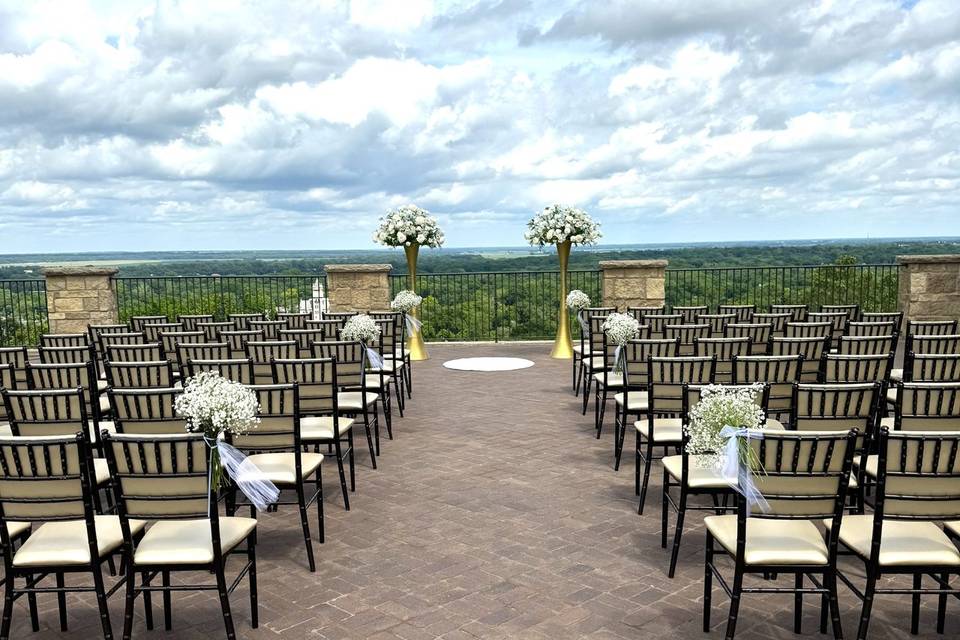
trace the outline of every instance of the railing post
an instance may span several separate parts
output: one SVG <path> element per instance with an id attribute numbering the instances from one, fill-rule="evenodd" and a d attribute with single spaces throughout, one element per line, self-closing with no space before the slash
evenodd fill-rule
<path id="1" fill-rule="evenodd" d="M 951 320 L 960 319 L 960 255 L 910 255 L 898 256 L 897 260 L 901 267 L 899 278 L 898 303 L 906 318 L 914 320 Z"/>
<path id="2" fill-rule="evenodd" d="M 632 306 L 657 306 L 665 304 L 665 271 L 668 264 L 667 260 L 619 260 L 615 261 L 602 261 L 598 264 L 602 272 L 602 298 L 604 306 L 615 307 L 623 311 Z"/>
<path id="3" fill-rule="evenodd" d="M 388 275 L 392 268 L 390 264 L 335 264 L 325 266 L 327 278 L 327 292 L 329 308 L 333 312 L 346 311 L 367 311 L 388 309 L 391 301 L 389 279 Z"/>
<path id="4" fill-rule="evenodd" d="M 88 324 L 112 324 L 118 322 L 118 307 L 115 276 L 118 271 L 116 267 L 77 266 L 75 267 L 52 267 L 42 270 L 46 283 L 46 291 L 49 325 L 49 332 L 54 333 L 77 333 L 86 332 Z"/>

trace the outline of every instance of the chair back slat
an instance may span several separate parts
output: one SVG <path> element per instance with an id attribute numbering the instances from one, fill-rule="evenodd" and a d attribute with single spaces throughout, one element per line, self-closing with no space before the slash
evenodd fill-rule
<path id="1" fill-rule="evenodd" d="M 232 358 L 230 359 L 192 360 L 187 361 L 188 377 L 192 377 L 201 372 L 212 371 L 229 380 L 247 385 L 253 385 L 255 379 L 252 358 Z"/>
<path id="2" fill-rule="evenodd" d="M 263 333 L 265 340 L 271 341 L 274 340 L 279 340 L 279 331 L 289 328 L 285 320 L 278 320 L 252 319 L 248 321 L 248 329 L 255 331 L 260 331 Z"/>
<path id="3" fill-rule="evenodd" d="M 889 378 L 893 360 L 893 353 L 884 354 L 854 355 L 828 353 L 823 356 L 823 383 L 861 383 L 886 382 Z"/>
<path id="4" fill-rule="evenodd" d="M 99 419 L 99 390 L 94 366 L 92 362 L 82 363 L 52 364 L 38 364 L 28 363 L 27 367 L 28 375 L 28 388 L 35 390 L 68 390 L 81 389 L 87 414 L 94 419 Z"/>
<path id="5" fill-rule="evenodd" d="M 251 313 L 234 313 L 228 314 L 228 321 L 232 322 L 234 327 L 233 330 L 239 332 L 247 331 L 251 330 L 250 321 L 255 320 L 267 320 L 265 314 L 256 312 Z"/>
<path id="6" fill-rule="evenodd" d="M 29 360 L 27 347 L 0 347 L 0 364 L 10 364 L 13 368 L 14 374 L 19 385 L 25 388 L 27 385 L 27 379 L 26 366 Z"/>
<path id="7" fill-rule="evenodd" d="M 705 385 L 713 382 L 716 360 L 715 356 L 705 357 L 648 357 L 648 381 L 649 415 L 651 420 L 656 416 L 679 416 L 683 409 L 684 387 L 690 385 Z"/>
<path id="8" fill-rule="evenodd" d="M 736 317 L 736 323 L 751 323 L 754 314 L 756 310 L 756 306 L 752 304 L 720 304 L 717 309 L 717 313 L 722 314 L 734 314 Z"/>
<path id="9" fill-rule="evenodd" d="M 90 339 L 88 333 L 66 333 L 64 334 L 45 334 L 41 335 L 39 345 L 41 347 L 53 348 L 64 347 L 88 347 L 90 344 Z"/>
<path id="10" fill-rule="evenodd" d="M 823 304 L 820 308 L 820 313 L 845 313 L 847 317 L 846 323 L 858 321 L 860 315 L 860 308 L 859 304 Z"/>
<path id="11" fill-rule="evenodd" d="M 770 356 L 788 356 L 803 355 L 801 378 L 802 382 L 815 382 L 819 379 L 820 369 L 820 364 L 823 354 L 828 351 L 830 336 L 820 337 L 775 337 L 771 339 L 770 348 Z"/>
<path id="12" fill-rule="evenodd" d="M 714 381 L 719 384 L 731 384 L 733 380 L 733 357 L 750 355 L 752 342 L 749 336 L 733 338 L 696 338 L 694 348 L 694 355 L 701 357 L 716 356 L 716 364 Z"/>
<path id="13" fill-rule="evenodd" d="M 47 364 L 74 364 L 90 362 L 95 362 L 96 358 L 93 348 L 89 346 L 58 346 L 56 347 L 38 347 L 38 354 L 40 363 Z"/>
<path id="14" fill-rule="evenodd" d="M 960 354 L 934 354 L 909 352 L 905 355 L 903 378 L 905 382 L 947 382 L 960 381 Z"/>
<path id="15" fill-rule="evenodd" d="M 109 394 L 116 431 L 118 433 L 142 435 L 153 434 L 182 434 L 186 432 L 187 420 L 176 413 L 175 406 L 176 399 L 184 392 L 179 388 L 143 388 L 141 389 L 110 389 Z"/>
<path id="16" fill-rule="evenodd" d="M 338 411 L 337 403 L 338 381 L 336 361 L 331 358 L 312 358 L 310 359 L 278 359 L 273 361 L 274 383 L 287 385 L 296 383 L 298 387 L 300 411 L 302 415 L 336 415 Z"/>
<path id="17" fill-rule="evenodd" d="M 141 343 L 139 344 L 121 344 L 108 346 L 105 353 L 105 360 L 109 362 L 142 362 L 167 360 L 162 344 L 158 343 Z"/>
<path id="18" fill-rule="evenodd" d="M 881 335 L 879 336 L 841 336 L 837 345 L 837 350 L 840 354 L 851 355 L 885 355 L 893 352 L 895 348 L 894 336 L 890 335 Z"/>
<path id="19" fill-rule="evenodd" d="M 645 389 L 649 382 L 648 369 L 650 357 L 678 357 L 680 346 L 678 339 L 635 339 L 627 342 L 623 350 L 623 365 L 624 385 L 630 389 Z M 613 361 L 611 356 L 609 367 L 613 367 Z"/>
<path id="20" fill-rule="evenodd" d="M 264 337 L 262 332 L 249 330 L 234 330 L 230 331 L 220 331 L 220 340 L 227 342 L 230 349 L 231 358 L 235 359 L 247 357 L 246 352 L 246 343 L 253 341 L 263 341 Z"/>
<path id="21" fill-rule="evenodd" d="M 211 314 L 190 314 L 186 315 L 177 315 L 177 322 L 181 323 L 184 331 L 191 332 L 200 331 L 199 324 L 204 323 L 213 322 L 215 317 Z"/>
<path id="22" fill-rule="evenodd" d="M 909 320 L 906 334 L 920 336 L 953 335 L 957 335 L 958 324 L 958 320 L 926 321 L 921 321 Z"/>
<path id="23" fill-rule="evenodd" d="M 198 344 L 205 343 L 207 339 L 205 333 L 201 331 L 164 331 L 160 332 L 160 340 L 165 354 L 171 361 L 175 370 L 179 371 L 181 362 L 179 359 L 179 346 L 182 344 Z"/>
<path id="24" fill-rule="evenodd" d="M 960 433 L 890 432 L 885 428 L 880 431 L 878 439 L 878 457 L 877 492 L 875 500 L 874 535 L 881 534 L 882 519 L 960 520 Z"/>
<path id="25" fill-rule="evenodd" d="M 131 332 L 143 332 L 145 327 L 150 324 L 168 323 L 169 321 L 166 315 L 141 315 L 137 316 L 131 316 L 127 322 Z"/>
<path id="26" fill-rule="evenodd" d="M 934 334 L 930 335 L 908 334 L 905 346 L 905 351 L 920 354 L 956 354 L 960 353 L 960 335 L 956 334 Z"/>
<path id="27" fill-rule="evenodd" d="M 709 314 L 705 313 L 697 316 L 696 324 L 708 324 L 710 327 L 710 335 L 713 337 L 723 337 L 727 325 L 736 321 L 736 314 Z"/>
<path id="28" fill-rule="evenodd" d="M 735 356 L 732 369 L 733 375 L 733 383 L 737 385 L 759 383 L 768 384 L 768 409 L 771 414 L 791 415 L 793 407 L 793 386 L 800 381 L 802 371 L 803 355 L 745 356 Z"/>
<path id="29" fill-rule="evenodd" d="M 861 312 L 860 317 L 860 321 L 865 323 L 878 322 L 894 322 L 894 334 L 899 335 L 902 330 L 902 325 L 904 314 L 899 311 L 897 312 Z"/>
<path id="30" fill-rule="evenodd" d="M 313 358 L 335 359 L 337 363 L 338 383 L 341 388 L 351 388 L 360 389 L 364 387 L 366 376 L 365 366 L 366 360 L 365 347 L 358 342 L 346 341 L 329 341 L 313 343 Z"/>
<path id="31" fill-rule="evenodd" d="M 246 356 L 252 360 L 253 364 L 254 384 L 273 384 L 272 359 L 292 359 L 297 357 L 298 353 L 297 342 L 292 341 L 252 341 L 246 343 Z"/>
<path id="32" fill-rule="evenodd" d="M 897 400 L 895 406 L 894 429 L 898 431 L 960 431 L 960 382 L 905 382 L 898 384 Z"/>
<path id="33" fill-rule="evenodd" d="M 664 329 L 664 337 L 667 339 L 675 339 L 679 340 L 680 346 L 680 355 L 694 355 L 694 343 L 699 338 L 707 338 L 710 334 L 710 328 L 709 324 L 696 324 L 692 325 L 684 324 L 679 324 L 675 325 L 667 325 Z"/>
<path id="34" fill-rule="evenodd" d="M 334 341 L 338 340 L 338 334 L 334 332 L 331 336 L 325 328 L 307 328 L 305 329 L 298 329 L 280 330 L 279 335 L 281 341 L 295 341 L 299 354 L 295 357 L 304 358 L 312 357 L 313 351 L 313 344 L 317 342 Z M 314 323 L 323 321 L 308 321 L 308 327 Z M 332 331 L 336 332 L 336 327 L 331 327 Z"/>
<path id="35" fill-rule="evenodd" d="M 281 385 L 259 385 L 249 387 L 256 393 L 260 408 L 259 416 L 260 422 L 258 426 L 241 435 L 228 433 L 228 441 L 240 450 L 261 452 L 272 451 L 288 451 L 295 452 L 299 458 L 300 446 L 300 415 L 298 385 L 294 383 Z"/>
<path id="36" fill-rule="evenodd" d="M 751 339 L 751 352 L 755 355 L 762 355 L 767 353 L 773 329 L 773 325 L 768 323 L 729 323 L 725 329 L 725 337 L 731 338 L 748 337 Z"/>
<path id="37" fill-rule="evenodd" d="M 167 333 L 181 333 L 185 332 L 182 324 L 178 322 L 165 322 L 163 323 L 152 323 L 144 325 L 143 330 L 145 337 L 148 342 L 162 342 L 162 334 Z"/>
<path id="38" fill-rule="evenodd" d="M 286 324 L 286 329 L 304 329 L 306 321 L 313 318 L 313 314 L 309 312 L 277 312 L 277 320 L 283 320 Z"/>
<path id="39" fill-rule="evenodd" d="M 88 434 L 88 413 L 82 390 L 78 389 L 57 389 L 53 390 L 2 391 L 12 435 L 17 437 L 72 436 L 78 433 Z"/>
<path id="40" fill-rule="evenodd" d="M 864 337 L 869 336 L 873 337 L 880 336 L 897 336 L 896 322 L 892 321 L 860 321 L 848 323 L 846 335 L 852 337 Z"/>
<path id="41" fill-rule="evenodd" d="M 118 389 L 127 389 L 162 388 L 173 387 L 175 383 L 172 363 L 168 360 L 161 361 L 129 362 L 106 362 L 107 379 L 111 388 Z"/>
<path id="42" fill-rule="evenodd" d="M 790 322 L 803 322 L 806 316 L 808 309 L 808 305 L 804 304 L 771 304 L 769 308 L 771 314 L 780 314 L 784 313 L 792 315 Z"/>
<path id="43" fill-rule="evenodd" d="M 235 326 L 233 322 L 229 321 L 207 321 L 202 322 L 197 322 L 195 328 L 198 330 L 203 331 L 208 342 L 222 342 L 227 341 L 221 337 L 221 333 L 225 331 L 233 331 Z"/>
<path id="44" fill-rule="evenodd" d="M 753 323 L 758 324 L 767 324 L 771 325 L 771 336 L 785 336 L 786 324 L 794 320 L 794 316 L 789 313 L 755 313 L 753 317 Z"/>
<path id="45" fill-rule="evenodd" d="M 65 436 L 30 438 L 0 438 L 0 515 L 6 527 L 9 522 L 33 522 L 75 520 L 86 520 L 92 530 L 93 517 L 90 469 L 92 465 L 89 447 L 83 435 L 69 434 Z M 8 546 L 3 549 L 9 568 L 12 555 Z"/>
<path id="46" fill-rule="evenodd" d="M 666 338 L 666 327 L 670 325 L 678 325 L 682 323 L 683 316 L 681 314 L 665 313 L 656 314 L 654 313 L 645 313 L 641 324 L 649 327 L 649 337 L 655 339 Z"/>
<path id="47" fill-rule="evenodd" d="M 679 324 L 689 325 L 698 324 L 697 319 L 699 315 L 709 313 L 709 308 L 705 305 L 700 306 L 672 306 L 672 313 L 682 315 L 682 320 Z"/>
<path id="48" fill-rule="evenodd" d="M 225 342 L 202 342 L 196 343 L 178 344 L 177 348 L 178 360 L 184 369 L 188 360 L 212 360 L 229 359 L 230 353 L 229 344 Z"/>

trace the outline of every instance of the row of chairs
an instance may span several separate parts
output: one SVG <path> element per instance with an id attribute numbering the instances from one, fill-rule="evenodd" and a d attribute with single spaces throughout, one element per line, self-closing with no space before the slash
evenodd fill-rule
<path id="1" fill-rule="evenodd" d="M 707 305 L 667 305 L 627 307 L 626 312 L 632 314 L 639 319 L 647 315 L 677 315 L 682 317 L 687 323 L 702 315 L 733 316 L 735 322 L 753 322 L 756 316 L 776 316 L 785 315 L 790 316 L 791 321 L 801 322 L 807 320 L 811 314 L 843 314 L 849 322 L 861 321 L 865 322 L 895 320 L 899 323 L 902 319 L 902 312 L 868 312 L 862 311 L 859 304 L 823 304 L 813 311 L 808 304 L 770 304 L 765 312 L 759 310 L 755 304 L 720 304 L 712 308 Z"/>
<path id="2" fill-rule="evenodd" d="M 112 637 L 106 601 L 116 591 L 125 587 L 124 638 L 129 638 L 135 599 L 142 596 L 148 628 L 152 628 L 151 592 L 163 593 L 165 626 L 171 628 L 171 592 L 189 589 L 218 591 L 228 638 L 235 637 L 228 596 L 246 575 L 249 579 L 252 625 L 257 627 L 256 554 L 256 521 L 253 507 L 250 517 L 237 517 L 237 487 L 232 483 L 222 495 L 207 490 L 209 449 L 202 436 L 183 432 L 138 434 L 101 432 L 104 458 L 94 458 L 87 434 L 81 390 L 46 391 L 4 391 L 4 399 L 18 432 L 33 434 L 0 439 L 0 536 L 6 572 L 3 620 L 0 637 L 8 638 L 14 599 L 27 595 L 31 605 L 32 621 L 37 630 L 35 594 L 53 592 L 57 594 L 62 629 L 66 630 L 66 594 L 73 591 L 95 592 L 105 637 Z M 311 571 L 315 567 L 307 509 L 316 503 L 320 543 L 324 540 L 321 466 L 323 454 L 304 451 L 299 385 L 254 386 L 261 408 L 261 426 L 243 436 L 229 436 L 230 443 L 243 451 L 283 492 L 296 492 L 296 500 L 279 500 L 276 504 L 297 504 Z M 172 572 L 201 572 L 214 575 L 216 584 L 170 585 Z M 104 585 L 103 564 L 121 556 L 121 577 L 108 588 Z M 246 561 L 231 584 L 225 578 L 226 557 L 236 554 L 246 555 Z M 91 573 L 93 585 L 65 586 L 65 574 Z M 107 488 L 116 507 L 116 516 L 101 507 L 99 496 L 100 488 Z M 108 471 L 106 484 L 97 479 L 97 460 L 104 460 Z M 46 576 L 56 577 L 56 587 L 41 587 L 37 584 Z M 219 514 L 219 501 L 225 501 L 225 517 Z"/>

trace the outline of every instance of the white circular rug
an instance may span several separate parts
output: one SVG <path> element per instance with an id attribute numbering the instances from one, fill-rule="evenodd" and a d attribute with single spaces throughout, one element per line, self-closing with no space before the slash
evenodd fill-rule
<path id="1" fill-rule="evenodd" d="M 444 368 L 463 371 L 479 371 L 483 372 L 506 371 L 524 369 L 533 366 L 534 362 L 526 359 L 510 357 L 474 357 L 470 358 L 465 358 L 448 361 L 443 364 Z"/>

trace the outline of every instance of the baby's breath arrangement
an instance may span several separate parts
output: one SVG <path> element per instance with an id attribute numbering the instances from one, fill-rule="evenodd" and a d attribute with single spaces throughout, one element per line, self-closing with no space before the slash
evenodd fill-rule
<path id="1" fill-rule="evenodd" d="M 580 290 L 571 290 L 566 297 L 566 304 L 568 308 L 578 313 L 584 309 L 590 306 L 591 302 L 590 298 L 587 294 Z"/>
<path id="2" fill-rule="evenodd" d="M 726 428 L 755 430 L 764 427 L 765 413 L 757 402 L 763 389 L 762 383 L 753 385 L 737 386 L 707 385 L 701 392 L 699 401 L 689 410 L 689 424 L 684 427 L 688 439 L 686 451 L 697 456 L 698 462 L 718 468 L 723 467 L 727 461 L 724 457 L 729 437 L 721 432 Z M 747 439 L 740 439 L 739 446 L 740 460 L 750 469 L 757 470 L 760 461 L 754 459 Z"/>
<path id="3" fill-rule="evenodd" d="M 183 392 L 175 399 L 175 411 L 187 420 L 187 432 L 202 434 L 211 448 L 211 488 L 214 492 L 227 482 L 220 461 L 220 449 L 217 445 L 224 434 L 241 435 L 258 426 L 260 421 L 258 416 L 260 409 L 256 394 L 250 389 L 241 384 L 224 378 L 216 372 L 200 372 L 186 381 Z"/>
<path id="4" fill-rule="evenodd" d="M 366 345 L 376 340 L 378 340 L 381 334 L 381 329 L 373 318 L 365 314 L 360 314 L 349 317 L 340 333 L 342 340 L 349 341 L 358 341 Z"/>
<path id="5" fill-rule="evenodd" d="M 640 323 L 636 318 L 629 314 L 619 313 L 610 313 L 601 326 L 609 342 L 617 345 L 614 360 L 614 371 L 618 372 L 622 370 L 622 358 L 623 348 L 629 340 L 634 339 L 639 335 Z"/>
<path id="6" fill-rule="evenodd" d="M 422 297 L 418 295 L 414 292 L 409 290 L 401 290 L 395 297 L 391 303 L 391 309 L 394 311 L 399 311 L 404 313 L 408 313 L 422 304 Z"/>

